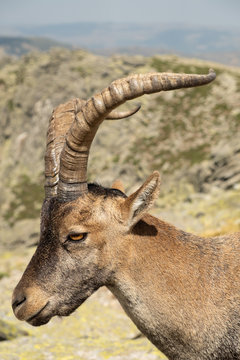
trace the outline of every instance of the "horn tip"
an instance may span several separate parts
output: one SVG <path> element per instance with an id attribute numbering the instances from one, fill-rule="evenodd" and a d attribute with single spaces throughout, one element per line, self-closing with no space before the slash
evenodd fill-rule
<path id="1" fill-rule="evenodd" d="M 213 80 L 216 78 L 216 71 L 215 73 L 214 69 L 210 68 L 209 70 L 209 74 Z"/>

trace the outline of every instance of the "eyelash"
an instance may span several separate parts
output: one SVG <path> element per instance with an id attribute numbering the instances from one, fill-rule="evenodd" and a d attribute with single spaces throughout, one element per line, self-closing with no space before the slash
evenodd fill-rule
<path id="1" fill-rule="evenodd" d="M 69 234 L 67 237 L 67 241 L 73 243 L 78 243 L 84 241 L 87 237 L 88 233 L 80 233 L 78 234 Z M 76 239 L 71 238 L 73 237 L 76 237 Z M 77 238 L 77 237 L 82 237 L 78 239 Z"/>

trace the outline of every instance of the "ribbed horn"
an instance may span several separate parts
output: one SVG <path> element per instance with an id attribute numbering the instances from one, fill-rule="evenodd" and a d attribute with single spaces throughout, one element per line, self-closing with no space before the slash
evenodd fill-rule
<path id="1" fill-rule="evenodd" d="M 64 104 L 59 105 L 53 112 L 51 117 L 49 123 L 47 134 L 46 148 L 45 157 L 45 199 L 50 198 L 57 195 L 57 187 L 59 179 L 60 157 L 61 152 L 65 142 L 66 135 L 75 118 L 77 111 L 84 105 L 86 101 L 79 99 L 74 99 Z"/>
<path id="2" fill-rule="evenodd" d="M 53 112 L 51 117 L 49 123 L 47 134 L 47 140 L 45 156 L 45 199 L 53 197 L 57 195 L 57 188 L 59 180 L 60 156 L 63 147 L 65 143 L 66 135 L 75 118 L 76 115 L 86 103 L 86 101 L 78 98 L 76 98 L 58 106 Z M 130 116 L 136 113 L 140 108 L 140 104 L 131 110 L 125 111 L 112 111 L 106 119 L 112 120 L 116 120 L 125 118 Z"/>
<path id="3" fill-rule="evenodd" d="M 65 144 L 61 153 L 60 160 L 60 165 L 59 182 L 57 192 L 59 199 L 63 201 L 72 200 L 88 192 L 87 179 L 87 165 L 90 147 L 99 126 L 106 117 L 117 107 L 127 101 L 141 96 L 147 94 L 183 88 L 195 87 L 207 84 L 214 80 L 216 76 L 214 70 L 209 70 L 209 74 L 205 75 L 191 74 L 159 73 L 137 74 L 112 82 L 110 86 L 88 100 L 75 117 L 75 119 L 67 135 Z"/>

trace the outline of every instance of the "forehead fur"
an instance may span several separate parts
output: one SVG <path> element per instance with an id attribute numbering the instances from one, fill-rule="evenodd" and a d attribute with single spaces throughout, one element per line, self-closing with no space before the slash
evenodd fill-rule
<path id="1" fill-rule="evenodd" d="M 90 183 L 88 186 L 88 195 L 93 195 L 86 197 L 85 195 L 81 197 L 76 200 L 70 202 L 63 202 L 58 200 L 58 198 L 52 198 L 44 201 L 42 208 L 41 218 L 43 223 L 47 222 L 51 219 L 57 218 L 59 216 L 66 216 L 72 212 L 75 208 L 75 202 L 77 201 L 80 205 L 82 202 L 82 209 L 81 216 L 84 217 L 88 216 L 92 213 L 92 209 L 93 204 L 97 199 L 102 200 L 114 198 L 126 198 L 127 196 L 121 191 L 117 189 L 110 188 L 106 188 L 98 184 Z"/>
<path id="2" fill-rule="evenodd" d="M 93 183 L 89 183 L 91 184 L 88 184 L 88 191 L 93 194 L 99 196 L 103 196 L 104 198 L 111 197 L 121 197 L 125 198 L 127 197 L 123 192 L 118 189 L 110 188 L 106 188 L 98 184 Z"/>

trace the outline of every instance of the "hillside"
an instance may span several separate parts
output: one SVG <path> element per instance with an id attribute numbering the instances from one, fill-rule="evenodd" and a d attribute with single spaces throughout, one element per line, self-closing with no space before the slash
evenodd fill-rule
<path id="1" fill-rule="evenodd" d="M 37 242 L 39 227 L 39 212 L 43 196 L 43 162 L 46 130 L 52 109 L 61 103 L 75 97 L 87 98 L 108 85 L 112 80 L 134 72 L 167 71 L 194 73 L 207 73 L 209 67 L 214 67 L 217 73 L 217 79 L 213 84 L 204 87 L 157 94 L 141 98 L 142 109 L 130 119 L 119 121 L 105 122 L 101 127 L 93 145 L 89 165 L 89 179 L 109 186 L 114 179 L 121 178 L 125 184 L 128 193 L 138 185 L 154 170 L 159 170 L 162 175 L 162 188 L 161 197 L 157 203 L 156 213 L 186 229 L 194 229 L 199 232 L 210 231 L 209 221 L 213 230 L 224 228 L 228 212 L 222 211 L 222 218 L 216 220 L 214 209 L 219 207 L 218 199 L 222 199 L 223 190 L 228 203 L 232 204 L 238 190 L 239 176 L 239 148 L 238 142 L 240 127 L 240 70 L 216 64 L 170 56 L 156 56 L 147 58 L 142 56 L 125 56 L 101 57 L 81 50 L 71 51 L 64 49 L 56 49 L 46 53 L 35 53 L 27 55 L 18 60 L 3 59 L 0 64 L 0 117 L 1 121 L 0 144 L 1 163 L 0 168 L 1 233 L 0 234 L 1 246 L 10 247 L 26 243 L 31 244 Z M 208 197 L 207 212 L 205 194 L 215 190 L 214 197 Z M 238 228 L 238 211 L 233 228 Z M 222 151 L 228 146 L 227 155 Z M 234 205 L 237 212 L 239 206 Z"/>
<path id="2" fill-rule="evenodd" d="M 71 48 L 71 46 L 63 44 L 60 42 L 46 38 L 40 37 L 33 38 L 31 37 L 20 37 L 4 36 L 0 36 L 0 57 L 4 55 L 10 55 L 19 57 L 30 52 L 37 51 L 47 51 L 54 47 L 60 47 Z"/>

